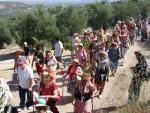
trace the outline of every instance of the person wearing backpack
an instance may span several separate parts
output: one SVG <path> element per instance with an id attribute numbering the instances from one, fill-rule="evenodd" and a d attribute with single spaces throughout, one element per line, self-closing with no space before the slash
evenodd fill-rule
<path id="1" fill-rule="evenodd" d="M 48 72 L 44 71 L 42 74 L 41 82 L 39 86 L 39 89 L 38 90 L 40 94 L 40 98 L 44 98 L 47 99 L 46 106 L 47 104 L 50 108 L 50 112 L 51 111 L 54 113 L 59 113 L 58 109 L 57 109 L 56 105 L 57 99 L 58 101 L 61 97 L 58 87 L 54 81 L 53 79 L 53 75 L 52 77 Z"/>
<path id="2" fill-rule="evenodd" d="M 95 61 L 95 67 L 96 69 L 95 80 L 97 87 L 98 98 L 101 99 L 102 97 L 103 89 L 104 91 L 105 81 L 106 81 L 108 76 L 109 76 L 109 69 L 108 56 L 106 52 L 104 51 L 100 51 L 96 54 Z"/>
<path id="3" fill-rule="evenodd" d="M 92 105 L 91 101 L 92 95 L 94 91 L 96 88 L 94 85 L 94 84 L 91 83 L 91 78 L 89 74 L 85 73 L 84 73 L 82 77 L 82 80 L 78 81 L 75 88 L 75 93 L 74 95 L 75 99 L 75 103 L 73 103 L 74 107 L 74 112 L 72 113 L 92 113 Z"/>

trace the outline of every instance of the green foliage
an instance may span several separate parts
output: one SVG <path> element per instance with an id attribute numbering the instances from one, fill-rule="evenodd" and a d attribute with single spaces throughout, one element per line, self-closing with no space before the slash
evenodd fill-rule
<path id="1" fill-rule="evenodd" d="M 68 7 L 61 12 L 61 13 L 57 15 L 57 25 L 61 32 L 61 34 L 63 34 L 65 36 L 71 36 L 73 33 L 78 32 L 80 33 L 84 27 L 85 28 L 87 25 L 87 21 L 88 19 L 86 11 L 81 9 L 78 9 L 78 7 L 71 6 L 69 7 Z"/>
<path id="2" fill-rule="evenodd" d="M 107 3 L 103 2 L 105 3 L 99 4 L 92 4 L 87 6 L 87 8 L 89 12 L 89 23 L 88 21 L 89 26 L 94 27 L 92 28 L 99 29 L 102 25 L 106 25 L 105 26 L 109 24 L 112 24 L 113 22 L 113 16 L 114 18 L 113 10 L 114 10 L 111 4 Z"/>
<path id="3" fill-rule="evenodd" d="M 4 43 L 9 44 L 10 44 L 12 40 L 11 39 L 11 34 L 9 28 L 5 22 L 1 21 L 0 22 L 0 49 L 2 47 Z"/>
<path id="4" fill-rule="evenodd" d="M 150 16 L 150 7 L 149 0 L 127 0 L 129 1 L 124 0 L 110 3 L 104 0 L 101 2 L 99 2 L 91 4 L 87 4 L 83 6 L 65 6 L 67 7 L 59 6 L 45 7 L 41 6 L 37 6 L 31 9 L 27 10 L 23 10 L 21 11 L 15 16 L 9 20 L 6 20 L 4 24 L 0 23 L 1 34 L 0 35 L 0 41 L 1 45 L 4 41 L 5 42 L 9 44 L 12 40 L 16 39 L 16 42 L 20 45 L 22 45 L 24 41 L 29 42 L 27 43 L 34 46 L 39 44 L 41 40 L 46 42 L 43 42 L 51 47 L 55 44 L 55 39 L 59 39 L 63 42 L 66 47 L 71 49 L 71 45 L 70 38 L 68 37 L 72 36 L 72 34 L 76 32 L 81 33 L 85 28 L 90 27 L 95 28 L 93 29 L 98 29 L 102 26 L 114 26 L 118 19 L 119 20 L 128 20 L 131 16 L 138 22 L 139 18 L 146 18 L 149 14 Z M 88 41 L 87 43 L 85 40 L 84 45 L 88 45 Z M 6 37 L 8 38 L 3 38 Z"/>

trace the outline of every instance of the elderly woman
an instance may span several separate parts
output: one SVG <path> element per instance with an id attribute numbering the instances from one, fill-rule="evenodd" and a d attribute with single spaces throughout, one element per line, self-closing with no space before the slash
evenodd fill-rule
<path id="1" fill-rule="evenodd" d="M 92 113 L 92 105 L 91 101 L 92 95 L 95 89 L 96 89 L 95 87 L 91 82 L 91 77 L 87 74 L 83 74 L 82 79 L 82 80 L 77 82 L 75 90 L 75 95 L 73 96 L 75 96 L 74 111 L 73 113 Z"/>
<path id="2" fill-rule="evenodd" d="M 144 57 L 139 51 L 135 51 L 134 53 L 138 62 L 137 63 L 134 67 L 130 68 L 134 71 L 134 73 L 139 75 L 141 78 L 148 77 L 148 75 L 147 71 L 148 65 Z"/>
<path id="3" fill-rule="evenodd" d="M 96 56 L 95 61 L 96 72 L 95 77 L 95 81 L 97 86 L 98 94 L 99 94 L 98 97 L 100 100 L 102 98 L 102 94 L 104 89 L 105 83 L 106 80 L 109 74 L 109 64 L 107 58 L 107 53 L 103 51 L 99 51 Z"/>
<path id="4" fill-rule="evenodd" d="M 67 73 L 65 76 L 64 74 L 64 78 L 68 75 L 69 75 L 68 83 L 68 87 L 67 88 L 69 93 L 73 95 L 74 93 L 75 86 L 78 80 L 80 80 L 82 75 L 83 75 L 83 73 L 81 67 L 79 65 L 79 60 L 75 58 L 70 66 L 69 66 L 67 71 L 63 71 Z"/>
<path id="5" fill-rule="evenodd" d="M 57 85 L 56 84 L 53 80 L 53 76 L 52 76 L 47 72 L 43 72 L 42 75 L 42 79 L 40 84 L 38 90 L 40 94 L 40 98 L 44 98 L 47 99 L 46 105 L 47 105 L 49 106 L 51 111 L 54 113 L 59 113 L 59 112 L 56 106 L 56 102 L 60 97 Z"/>

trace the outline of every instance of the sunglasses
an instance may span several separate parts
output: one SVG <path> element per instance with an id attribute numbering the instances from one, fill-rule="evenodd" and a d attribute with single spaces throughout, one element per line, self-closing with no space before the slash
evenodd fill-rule
<path id="1" fill-rule="evenodd" d="M 44 75 L 42 75 L 42 79 L 43 78 L 51 79 L 52 77 L 48 74 Z"/>
<path id="2" fill-rule="evenodd" d="M 39 107 L 35 107 L 37 111 L 41 111 L 42 110 L 47 111 L 48 107 L 46 106 L 37 106 Z"/>

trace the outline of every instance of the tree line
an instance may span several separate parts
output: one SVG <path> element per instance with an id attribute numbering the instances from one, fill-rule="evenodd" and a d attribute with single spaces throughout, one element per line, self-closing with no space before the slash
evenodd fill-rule
<path id="1" fill-rule="evenodd" d="M 79 5 L 61 6 L 51 7 L 37 6 L 29 10 L 25 10 L 18 12 L 17 13 L 14 17 L 7 19 L 9 20 L 4 20 L 0 21 L 0 47 L 2 47 L 4 42 L 5 43 L 9 44 L 13 41 L 15 41 L 20 45 L 22 45 L 24 41 L 28 42 L 31 45 L 38 45 L 36 44 L 46 45 L 52 47 L 53 43 L 54 45 L 55 39 L 59 38 L 69 49 L 70 45 L 70 38 L 74 32 L 80 33 L 84 31 L 82 30 L 88 27 L 92 27 L 94 29 L 98 29 L 102 26 L 104 26 L 108 27 L 114 26 L 118 19 L 119 20 L 123 20 L 128 21 L 128 19 L 132 16 L 138 24 L 139 20 L 140 20 L 145 18 L 150 15 L 150 5 L 149 0 L 130 0 L 126 1 L 126 0 L 122 1 L 112 2 L 105 2 L 107 1 L 92 3 L 94 4 Z"/>

